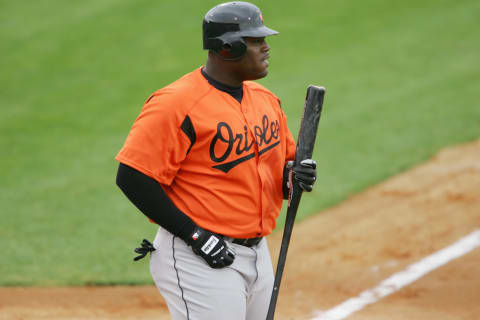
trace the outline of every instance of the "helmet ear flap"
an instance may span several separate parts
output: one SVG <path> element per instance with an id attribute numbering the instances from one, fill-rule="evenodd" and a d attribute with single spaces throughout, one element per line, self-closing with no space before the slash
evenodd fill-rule
<path id="1" fill-rule="evenodd" d="M 239 59 L 245 54 L 246 50 L 246 45 L 243 39 L 241 38 L 237 40 L 231 42 L 225 41 L 227 42 L 223 42 L 222 48 L 216 52 L 225 60 L 237 60 Z"/>

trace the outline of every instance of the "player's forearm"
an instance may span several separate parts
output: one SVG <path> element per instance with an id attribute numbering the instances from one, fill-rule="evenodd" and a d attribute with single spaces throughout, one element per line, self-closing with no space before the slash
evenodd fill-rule
<path id="1" fill-rule="evenodd" d="M 183 239 L 188 238 L 191 234 L 196 226 L 194 222 L 184 213 L 176 207 L 166 194 L 158 182 L 146 175 L 124 164 L 120 163 L 117 173 L 116 182 L 118 186 L 132 203 L 146 216 L 173 234 L 178 236 Z"/>

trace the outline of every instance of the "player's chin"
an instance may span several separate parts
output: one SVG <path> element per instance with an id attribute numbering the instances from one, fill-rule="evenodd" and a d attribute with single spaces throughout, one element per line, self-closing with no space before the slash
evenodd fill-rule
<path id="1" fill-rule="evenodd" d="M 263 60 L 261 64 L 261 69 L 263 69 L 262 74 L 264 74 L 265 77 L 268 73 L 268 70 L 269 64 L 268 60 Z"/>
<path id="2" fill-rule="evenodd" d="M 257 80 L 266 77 L 268 73 L 268 66 L 263 64 L 259 64 L 252 68 L 249 71 L 243 75 L 245 81 L 246 80 Z"/>
<path id="3" fill-rule="evenodd" d="M 256 75 L 256 79 L 260 79 L 266 77 L 268 74 L 268 64 L 262 64 L 257 70 Z"/>
<path id="4" fill-rule="evenodd" d="M 268 68 L 265 68 L 263 72 L 260 73 L 261 77 L 262 78 L 266 77 L 268 74 Z"/>

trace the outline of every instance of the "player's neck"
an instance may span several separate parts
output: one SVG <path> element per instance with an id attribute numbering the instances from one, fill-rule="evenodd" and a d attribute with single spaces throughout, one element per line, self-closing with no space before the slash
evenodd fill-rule
<path id="1" fill-rule="evenodd" d="M 214 61 L 209 57 L 203 69 L 206 74 L 210 77 L 219 82 L 232 87 L 238 87 L 242 86 L 243 80 L 238 78 L 235 72 L 231 72 L 226 64 L 216 61 Z"/>

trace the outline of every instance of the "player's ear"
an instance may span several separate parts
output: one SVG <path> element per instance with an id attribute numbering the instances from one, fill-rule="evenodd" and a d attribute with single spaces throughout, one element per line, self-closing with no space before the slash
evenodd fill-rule
<path id="1" fill-rule="evenodd" d="M 220 40 L 222 41 L 221 48 L 217 53 L 225 60 L 238 60 L 242 58 L 246 51 L 247 47 L 244 39 L 242 38 L 236 39 L 238 38 L 232 38 L 227 36 L 223 36 Z"/>

